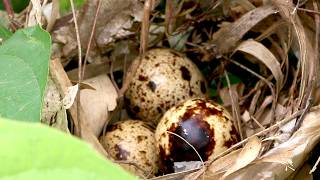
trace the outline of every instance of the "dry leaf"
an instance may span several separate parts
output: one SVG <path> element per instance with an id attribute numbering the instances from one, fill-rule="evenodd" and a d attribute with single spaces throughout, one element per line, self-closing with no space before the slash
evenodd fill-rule
<path id="1" fill-rule="evenodd" d="M 215 45 L 216 47 L 215 51 L 215 55 L 221 55 L 227 53 L 232 52 L 238 43 L 239 40 L 252 28 L 258 23 L 268 16 L 277 12 L 279 11 L 272 6 L 261 6 L 247 13 L 240 18 L 238 19 L 234 22 L 228 25 L 223 27 L 213 34 L 211 44 Z"/>
<path id="2" fill-rule="evenodd" d="M 100 134 L 103 127 L 108 117 L 108 111 L 114 110 L 117 104 L 117 96 L 118 98 L 117 92 L 108 76 L 104 74 L 105 75 L 100 75 L 96 77 L 85 80 L 84 79 L 84 83 L 88 84 L 96 90 L 89 89 L 85 89 L 81 90 L 80 97 L 80 101 L 84 111 L 88 115 L 86 120 L 90 127 L 93 133 L 97 136 Z"/>
<path id="3" fill-rule="evenodd" d="M 238 170 L 243 168 L 249 164 L 257 158 L 259 154 L 261 147 L 261 141 L 258 137 L 254 136 L 253 137 L 249 139 L 247 143 L 243 148 L 239 154 L 239 155 L 235 162 L 227 171 L 223 176 L 224 177 L 226 177 L 231 174 L 237 171 Z"/>
<path id="4" fill-rule="evenodd" d="M 268 68 L 272 73 L 277 82 L 277 84 L 276 82 L 277 92 L 279 92 L 283 84 L 284 77 L 281 68 L 280 64 L 274 55 L 262 44 L 256 41 L 252 40 L 247 40 L 243 42 L 236 48 L 235 52 L 236 51 L 241 51 L 249 54 L 255 57 L 265 65 L 268 67 Z"/>
<path id="5" fill-rule="evenodd" d="M 227 169 L 231 167 L 235 162 L 241 151 L 241 149 L 240 149 L 233 151 L 227 155 L 220 158 L 215 161 L 211 164 L 210 165 L 207 170 L 206 175 L 206 176 L 213 177 L 217 175 L 227 171 Z"/>
<path id="6" fill-rule="evenodd" d="M 64 98 L 63 99 L 63 105 L 65 109 L 69 109 L 73 104 L 76 97 L 77 93 L 79 89 L 79 85 L 77 83 L 76 85 L 68 87 L 67 92 Z"/>
<path id="7" fill-rule="evenodd" d="M 109 158 L 108 154 L 99 142 L 96 136 L 95 135 L 89 127 L 88 123 L 86 122 L 87 116 L 86 118 L 87 115 L 83 110 L 82 106 L 80 104 L 79 111 L 80 116 L 78 119 L 77 107 L 74 105 L 72 105 L 69 110 L 71 116 L 74 122 L 75 128 L 75 134 L 82 138 L 85 141 L 89 143 L 100 153 L 104 156 L 104 157 Z M 62 63 L 61 65 L 60 59 L 55 59 L 50 61 L 50 75 L 51 73 L 53 79 L 56 83 L 58 90 L 63 94 L 61 95 L 65 95 L 67 92 L 68 87 L 72 86 L 71 82 L 68 78 L 66 73 L 63 68 Z"/>

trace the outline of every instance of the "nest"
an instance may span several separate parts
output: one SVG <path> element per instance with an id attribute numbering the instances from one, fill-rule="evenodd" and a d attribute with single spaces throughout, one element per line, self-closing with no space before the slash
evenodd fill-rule
<path id="1" fill-rule="evenodd" d="M 241 141 L 211 161 L 198 168 L 153 178 L 157 179 L 194 179 L 198 178 L 211 179 L 225 178 L 230 179 L 250 179 L 289 178 L 295 175 L 319 140 L 320 133 L 319 108 L 318 78 L 319 44 L 319 3 L 311 0 L 296 3 L 289 1 L 273 0 L 269 1 L 255 0 L 217 1 L 169 1 L 165 3 L 151 0 L 145 2 L 129 0 L 100 2 L 96 0 L 86 4 L 79 14 L 79 28 L 80 32 L 81 47 L 86 50 L 85 61 L 89 62 L 86 66 L 86 74 L 80 77 L 80 81 L 108 71 L 112 80 L 105 83 L 106 87 L 117 101 L 109 102 L 106 108 L 110 111 L 106 122 L 100 122 L 100 126 L 105 126 L 114 119 L 118 119 L 123 103 L 121 99 L 131 79 L 122 79 L 122 74 L 134 73 L 134 68 L 138 62 L 131 64 L 133 71 L 127 72 L 128 64 L 138 55 L 153 47 L 169 47 L 184 53 L 198 65 L 204 74 L 211 89 L 210 98 L 220 102 L 232 112 L 234 123 L 241 136 Z M 62 25 L 59 18 L 51 28 L 55 47 L 53 58 L 59 59 L 51 64 L 51 76 L 61 90 L 63 96 L 67 94 L 67 86 L 71 86 L 69 79 L 79 80 L 77 69 L 68 71 L 68 77 L 61 75 L 61 69 L 72 69 L 72 63 L 79 52 L 77 48 L 77 32 L 72 23 Z M 85 109 L 81 110 L 82 118 L 77 118 L 76 107 L 71 107 L 70 112 L 74 122 L 74 134 L 91 143 L 103 154 L 108 157 L 107 153 L 103 151 L 94 134 L 99 134 L 86 129 L 87 114 Z M 106 84 L 116 87 L 110 90 Z M 101 10 L 95 14 L 97 8 Z M 93 34 L 91 27 L 95 27 Z M 63 82 L 68 82 L 66 86 Z"/>

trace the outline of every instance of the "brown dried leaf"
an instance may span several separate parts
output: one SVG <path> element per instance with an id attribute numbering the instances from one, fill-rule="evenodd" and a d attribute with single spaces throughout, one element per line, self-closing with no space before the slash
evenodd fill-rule
<path id="1" fill-rule="evenodd" d="M 211 43 L 212 44 L 216 46 L 215 52 L 214 53 L 218 56 L 227 53 L 232 52 L 238 43 L 239 40 L 252 28 L 258 23 L 268 16 L 277 12 L 279 10 L 276 10 L 274 6 L 270 6 L 268 5 L 266 6 L 262 6 L 252 10 L 244 15 L 233 23 L 230 24 L 223 27 L 213 34 L 212 38 Z"/>
<path id="2" fill-rule="evenodd" d="M 99 76 L 89 79 L 83 81 L 91 86 L 96 90 L 89 89 L 85 89 L 81 90 L 80 97 L 81 106 L 83 107 L 84 113 L 86 113 L 87 118 L 86 120 L 90 127 L 93 133 L 97 136 L 100 134 L 106 121 L 108 117 L 108 111 L 114 110 L 117 104 L 117 96 L 118 98 L 117 92 L 108 76 L 106 75 L 99 75 Z"/>
<path id="3" fill-rule="evenodd" d="M 240 152 L 241 154 L 241 149 L 240 149 L 233 151 L 227 155 L 220 158 L 215 161 L 207 168 L 206 175 L 210 177 L 213 177 L 217 175 L 227 171 L 227 169 L 231 167 L 235 162 L 239 156 Z"/>
<path id="4" fill-rule="evenodd" d="M 271 71 L 277 82 L 276 84 L 277 90 L 277 92 L 279 92 L 283 84 L 284 77 L 281 68 L 280 64 L 276 57 L 262 44 L 256 41 L 252 40 L 247 40 L 243 42 L 236 48 L 235 52 L 236 51 L 241 51 L 249 54 L 255 57 L 265 65 L 267 66 L 270 71 Z"/>
<path id="5" fill-rule="evenodd" d="M 80 112 L 80 116 L 78 119 L 76 103 L 70 107 L 69 111 L 72 118 L 74 122 L 76 133 L 79 137 L 80 137 L 85 141 L 89 143 L 100 153 L 107 158 L 109 158 L 108 154 L 99 142 L 97 138 L 94 134 L 89 127 L 88 123 L 86 121 L 87 117 L 83 110 L 81 104 L 79 108 Z M 55 81 L 58 89 L 62 94 L 63 97 L 67 92 L 67 88 L 71 86 L 72 86 L 71 82 L 68 78 L 66 73 L 63 68 L 62 63 L 61 65 L 60 59 L 55 59 L 50 61 L 50 72 L 52 76 L 53 81 Z M 79 131 L 81 132 L 76 132 Z"/>
<path id="6" fill-rule="evenodd" d="M 292 169 L 294 164 L 294 169 L 298 169 L 309 155 L 309 154 L 319 141 L 320 135 L 320 110 L 318 109 L 314 111 L 307 114 L 299 130 L 295 132 L 291 138 L 278 146 L 270 150 L 260 159 L 255 160 L 252 165 L 246 167 L 230 175 L 227 179 L 232 179 L 236 178 L 240 180 L 245 180 L 249 179 L 253 180 L 274 178 L 281 179 L 286 179 L 291 176 L 295 172 L 292 170 L 288 170 L 288 168 Z"/>
<path id="7" fill-rule="evenodd" d="M 224 177 L 226 177 L 231 174 L 237 171 L 238 170 L 243 168 L 249 164 L 257 158 L 259 154 L 260 150 L 262 146 L 261 141 L 258 137 L 254 136 L 250 138 L 247 143 L 244 147 L 239 154 L 239 155 L 235 162 L 227 171 L 223 176 Z"/>
<path id="8" fill-rule="evenodd" d="M 309 40 L 306 34 L 306 31 L 300 19 L 295 10 L 295 5 L 290 1 L 272 0 L 273 4 L 279 8 L 281 16 L 292 24 L 294 33 L 296 40 L 293 45 L 293 49 L 295 49 L 298 54 L 299 58 L 299 62 L 297 71 L 301 73 L 301 85 L 300 85 L 298 101 L 297 106 L 305 106 L 312 89 L 314 91 L 315 85 L 316 76 L 316 72 L 318 69 L 318 63 L 315 57 L 314 49 L 312 43 L 311 43 L 313 39 Z M 295 86 L 296 84 L 294 81 L 293 85 Z"/>

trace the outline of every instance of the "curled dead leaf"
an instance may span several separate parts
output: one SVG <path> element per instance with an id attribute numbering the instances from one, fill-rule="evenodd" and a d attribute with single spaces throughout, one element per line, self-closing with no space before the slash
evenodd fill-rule
<path id="1" fill-rule="evenodd" d="M 284 76 L 281 70 L 281 67 L 279 62 L 277 59 L 270 50 L 269 50 L 262 44 L 261 43 L 254 40 L 247 40 L 245 41 L 244 41 L 236 48 L 234 52 L 237 51 L 241 51 L 249 54 L 255 57 L 265 65 L 268 67 L 268 68 L 272 73 L 277 82 L 276 86 L 277 88 L 278 93 L 283 85 Z"/>
<path id="2" fill-rule="evenodd" d="M 257 136 L 254 136 L 250 138 L 247 143 L 243 148 L 239 154 L 235 162 L 227 171 L 223 176 L 224 178 L 240 169 L 244 168 L 245 167 L 256 159 L 258 156 L 262 146 L 262 142 L 261 141 Z"/>

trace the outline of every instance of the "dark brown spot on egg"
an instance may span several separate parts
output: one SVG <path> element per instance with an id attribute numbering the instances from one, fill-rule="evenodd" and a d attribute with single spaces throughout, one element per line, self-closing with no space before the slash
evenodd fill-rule
<path id="1" fill-rule="evenodd" d="M 130 156 L 130 152 L 129 152 L 122 148 L 121 147 L 120 145 L 115 145 L 115 148 L 114 146 L 116 153 L 116 159 L 119 160 L 127 160 L 128 156 Z"/>
<path id="2" fill-rule="evenodd" d="M 142 136 L 140 135 L 138 136 L 137 137 L 138 143 L 139 143 L 144 140 L 148 138 L 146 136 Z"/>
<path id="3" fill-rule="evenodd" d="M 162 113 L 162 109 L 159 107 L 157 107 L 157 110 L 160 115 Z"/>
<path id="4" fill-rule="evenodd" d="M 140 111 L 140 110 L 139 106 L 135 106 L 134 105 L 133 110 L 135 113 L 139 113 Z"/>
<path id="5" fill-rule="evenodd" d="M 139 151 L 140 154 L 144 154 L 145 156 L 146 152 L 147 151 Z"/>
<path id="6" fill-rule="evenodd" d="M 190 72 L 185 66 L 181 66 L 180 69 L 182 77 L 184 80 L 189 81 L 191 80 L 191 76 Z"/>
<path id="7" fill-rule="evenodd" d="M 189 92 L 189 96 L 193 96 L 194 94 L 194 93 L 190 88 Z"/>
<path id="8" fill-rule="evenodd" d="M 161 63 L 157 63 L 156 62 L 155 67 L 158 67 L 160 64 Z"/>
<path id="9" fill-rule="evenodd" d="M 200 86 L 201 92 L 205 94 L 207 90 L 206 91 L 206 86 L 204 81 L 201 81 Z"/>
<path id="10" fill-rule="evenodd" d="M 145 102 L 145 98 L 142 97 L 141 100 L 141 102 Z"/>
<path id="11" fill-rule="evenodd" d="M 157 87 L 156 83 L 152 81 L 149 81 L 147 85 L 149 88 L 149 90 L 150 88 L 152 92 L 156 92 L 155 91 Z"/>
<path id="12" fill-rule="evenodd" d="M 231 135 L 230 139 L 226 140 L 224 144 L 224 146 L 226 146 L 228 148 L 235 144 L 239 141 L 240 137 L 237 131 L 233 125 L 232 126 L 232 127 L 230 131 L 230 135 Z"/>
<path id="13" fill-rule="evenodd" d="M 145 57 L 146 60 L 149 60 L 150 58 L 147 54 Z"/>
<path id="14" fill-rule="evenodd" d="M 148 79 L 148 77 L 141 75 L 139 75 L 138 80 L 141 81 L 147 81 Z"/>

